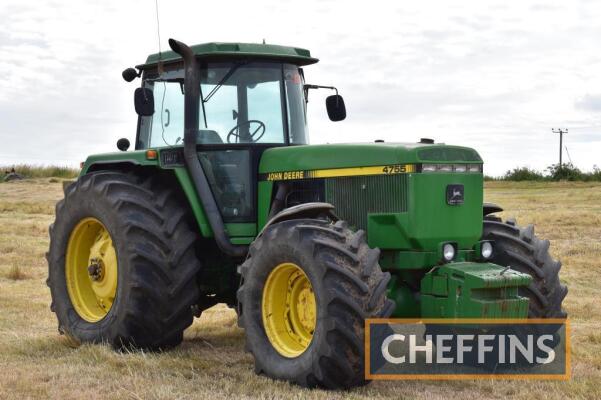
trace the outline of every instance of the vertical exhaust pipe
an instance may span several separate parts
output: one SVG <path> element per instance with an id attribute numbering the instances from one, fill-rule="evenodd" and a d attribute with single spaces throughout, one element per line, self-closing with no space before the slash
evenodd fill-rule
<path id="1" fill-rule="evenodd" d="M 184 106 L 184 156 L 185 164 L 194 184 L 198 196 L 206 214 L 217 244 L 221 251 L 232 257 L 243 257 L 247 254 L 248 246 L 244 245 L 233 245 L 229 238 L 220 212 L 199 159 L 196 148 L 196 138 L 199 124 L 200 102 L 200 70 L 195 56 L 191 48 L 185 44 L 174 39 L 169 39 L 169 44 L 172 50 L 183 58 L 185 71 L 184 86 L 185 91 Z"/>

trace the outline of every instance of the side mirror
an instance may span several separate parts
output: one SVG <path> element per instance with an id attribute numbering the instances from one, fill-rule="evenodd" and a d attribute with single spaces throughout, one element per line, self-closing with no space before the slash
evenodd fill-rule
<path id="1" fill-rule="evenodd" d="M 127 68 L 122 72 L 122 76 L 125 81 L 130 82 L 134 80 L 136 78 L 140 76 L 140 74 L 133 68 Z"/>
<path id="2" fill-rule="evenodd" d="M 154 113 L 154 101 L 153 90 L 146 88 L 136 88 L 134 95 L 134 101 L 135 109 L 136 113 L 140 116 L 152 116 Z"/>
<path id="3" fill-rule="evenodd" d="M 130 146 L 130 143 L 128 139 L 124 138 L 120 138 L 117 142 L 117 148 L 121 151 L 127 151 Z"/>
<path id="4" fill-rule="evenodd" d="M 326 98 L 326 105 L 328 116 L 330 120 L 335 122 L 344 120 L 346 117 L 346 110 L 344 101 L 341 95 L 331 95 Z"/>

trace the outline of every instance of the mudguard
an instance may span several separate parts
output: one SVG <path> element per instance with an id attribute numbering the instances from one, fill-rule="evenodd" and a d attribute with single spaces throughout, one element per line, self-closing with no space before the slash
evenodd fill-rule
<path id="1" fill-rule="evenodd" d="M 321 202 L 310 202 L 301 204 L 287 208 L 279 212 L 267 222 L 261 231 L 258 236 L 261 236 L 266 228 L 275 223 L 287 220 L 305 218 L 314 218 L 324 213 L 328 215 L 333 221 L 337 221 L 339 218 L 335 215 L 333 211 L 335 208 L 332 204 Z"/>
<path id="2" fill-rule="evenodd" d="M 503 209 L 499 206 L 493 203 L 483 203 L 483 216 L 486 216 L 494 213 L 503 211 Z"/>

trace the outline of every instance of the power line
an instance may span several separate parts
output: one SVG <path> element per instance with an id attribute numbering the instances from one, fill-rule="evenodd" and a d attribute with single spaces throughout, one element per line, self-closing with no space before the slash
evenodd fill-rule
<path id="1" fill-rule="evenodd" d="M 601 125 L 589 125 L 591 126 L 587 126 L 575 127 L 573 126 L 569 129 L 578 130 L 583 129 L 592 130 L 596 130 L 601 129 Z"/>
<path id="2" fill-rule="evenodd" d="M 566 151 L 566 153 L 570 162 L 571 165 L 572 163 L 572 162 L 567 146 L 564 146 L 564 147 Z"/>

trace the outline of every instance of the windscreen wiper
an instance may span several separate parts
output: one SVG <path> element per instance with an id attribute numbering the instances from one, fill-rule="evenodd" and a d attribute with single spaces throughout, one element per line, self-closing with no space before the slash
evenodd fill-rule
<path id="1" fill-rule="evenodd" d="M 209 93 L 206 98 L 203 97 L 202 84 L 200 86 L 200 91 L 201 103 L 204 121 L 205 129 L 208 129 L 206 113 L 204 104 L 208 102 L 211 98 L 222 86 L 236 71 L 240 67 L 242 66 L 242 63 L 239 63 L 234 66 L 230 68 L 230 69 L 218 83 Z"/>
<path id="2" fill-rule="evenodd" d="M 239 68 L 244 64 L 240 63 L 231 68 L 211 91 L 207 96 L 206 98 L 201 101 L 206 102 L 208 102 L 210 99 L 222 86 L 236 71 Z"/>

